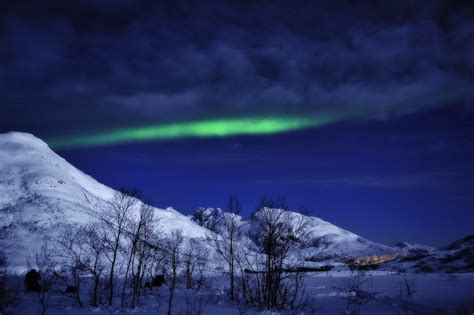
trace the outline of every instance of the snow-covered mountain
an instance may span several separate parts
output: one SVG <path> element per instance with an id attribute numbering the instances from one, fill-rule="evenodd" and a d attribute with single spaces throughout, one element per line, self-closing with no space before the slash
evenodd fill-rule
<path id="1" fill-rule="evenodd" d="M 112 198 L 114 190 L 104 185 L 77 169 L 55 153 L 41 140 L 29 134 L 14 132 L 0 135 L 0 243 L 7 253 L 13 265 L 25 265 L 27 256 L 35 252 L 45 242 L 53 240 L 62 226 L 69 223 L 84 224 L 94 219 L 94 213 L 107 200 Z M 301 253 L 307 261 L 323 261 L 327 259 L 354 257 L 392 253 L 394 248 L 372 242 L 318 218 L 310 217 L 310 232 L 301 249 Z M 224 213 L 218 209 L 204 209 L 196 213 L 191 219 L 170 208 L 164 209 L 155 208 L 155 212 L 165 232 L 179 227 L 187 237 L 204 239 L 211 229 L 218 233 Z M 240 230 L 242 237 L 247 237 L 253 221 L 241 219 Z"/>
<path id="2" fill-rule="evenodd" d="M 403 246 L 403 250 L 397 259 L 391 262 L 389 267 L 395 270 L 409 270 L 415 272 L 441 272 L 445 273 L 462 272 L 474 272 L 474 235 L 469 235 L 446 246 L 436 249 L 431 247 L 415 244 L 417 245 L 410 244 L 407 246 Z"/>
<path id="3" fill-rule="evenodd" d="M 316 217 L 306 217 L 309 221 L 308 232 L 301 246 L 298 250 L 298 254 L 305 260 L 306 264 L 313 262 L 316 263 L 322 263 L 330 261 L 333 263 L 337 261 L 341 262 L 347 259 L 352 258 L 383 255 L 396 253 L 398 249 L 370 241 L 321 219 Z M 192 217 L 192 220 L 200 225 L 220 234 L 225 218 L 228 214 L 219 209 L 209 208 L 199 208 Z M 248 218 L 244 219 L 239 216 L 239 234 L 242 241 L 247 244 L 252 242 L 249 236 L 254 223 L 252 218 Z M 297 222 L 299 216 L 305 216 L 302 214 L 291 212 L 289 213 Z"/>
<path id="4" fill-rule="evenodd" d="M 326 265 L 343 266 L 350 261 L 365 265 L 370 265 L 368 269 L 375 269 L 399 272 L 474 272 L 474 235 L 468 236 L 449 245 L 441 248 L 435 248 L 430 246 L 405 242 L 401 242 L 392 247 L 373 242 L 316 217 L 306 217 L 309 221 L 309 232 L 297 250 L 298 262 L 299 267 L 303 264 L 307 267 L 318 267 Z M 230 214 L 216 208 L 200 208 L 192 215 L 192 220 L 198 224 L 221 235 L 225 217 Z M 252 231 L 255 221 L 251 218 L 244 218 L 237 216 L 239 224 L 239 237 L 241 242 L 256 247 L 251 238 Z M 297 213 L 290 213 L 298 222 L 298 217 L 304 215 Z"/>
<path id="5" fill-rule="evenodd" d="M 437 248 L 430 246 L 414 243 L 404 242 L 400 242 L 394 245 L 394 247 L 400 251 L 400 253 L 404 254 L 405 256 L 409 255 L 422 254 L 430 254 L 435 252 Z"/>
<path id="6" fill-rule="evenodd" d="M 52 151 L 45 142 L 29 134 L 14 132 L 0 134 L 0 248 L 4 250 L 12 266 L 16 268 L 27 267 L 27 257 L 31 257 L 45 242 L 53 243 L 59 232 L 67 224 L 85 224 L 95 220 L 95 212 L 114 196 L 115 191 L 82 172 Z M 298 255 L 305 265 L 340 264 L 351 258 L 373 257 L 386 255 L 397 257 L 387 264 L 390 269 L 409 269 L 417 271 L 442 270 L 474 270 L 474 237 L 468 237 L 441 249 L 437 249 L 419 244 L 400 243 L 392 247 L 373 242 L 316 217 L 309 217 L 309 232 L 298 250 Z M 227 214 L 218 209 L 208 208 L 199 209 L 193 216 L 187 217 L 172 208 L 161 209 L 154 208 L 156 217 L 159 218 L 162 231 L 167 233 L 180 228 L 186 237 L 204 240 L 212 231 L 221 234 L 224 218 Z M 252 246 L 251 232 L 254 226 L 253 218 L 239 218 L 239 231 L 242 244 Z M 303 214 L 289 213 L 294 219 Z"/>
<path id="7" fill-rule="evenodd" d="M 41 140 L 29 134 L 14 132 L 0 134 L 0 246 L 5 250 L 12 266 L 26 266 L 26 257 L 35 253 L 42 244 L 55 238 L 59 229 L 67 223 L 84 224 L 94 219 L 94 213 L 104 202 L 113 196 L 114 190 L 104 185 L 77 169 L 55 153 Z M 171 208 L 163 209 L 155 208 L 155 215 L 160 219 L 160 223 L 165 232 L 180 228 L 187 237 L 202 238 L 206 236 L 207 230 L 194 223 L 190 219 Z"/>

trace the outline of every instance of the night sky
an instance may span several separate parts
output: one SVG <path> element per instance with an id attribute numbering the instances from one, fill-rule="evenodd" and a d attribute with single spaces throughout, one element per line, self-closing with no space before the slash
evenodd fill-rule
<path id="1" fill-rule="evenodd" d="M 199 207 L 223 207 L 228 193 L 240 196 L 246 216 L 256 207 L 259 197 L 285 195 L 291 208 L 306 207 L 315 215 L 372 240 L 390 244 L 403 240 L 439 246 L 474 232 L 474 4 L 470 1 L 229 1 L 67 1 L 0 1 L 0 131 L 25 131 L 42 138 L 59 154 L 74 165 L 110 187 L 132 186 L 140 188 L 159 207 L 171 206 L 184 213 L 191 213 Z"/>

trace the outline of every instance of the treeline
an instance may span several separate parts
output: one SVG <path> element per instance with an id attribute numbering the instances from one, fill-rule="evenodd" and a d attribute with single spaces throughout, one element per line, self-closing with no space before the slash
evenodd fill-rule
<path id="1" fill-rule="evenodd" d="M 96 211 L 97 221 L 84 225 L 68 226 L 61 232 L 55 247 L 43 246 L 28 263 L 39 273 L 38 288 L 34 294 L 42 315 L 50 309 L 52 295 L 60 293 L 74 300 L 80 306 L 119 305 L 123 308 L 133 309 L 139 305 L 144 294 L 150 294 L 160 278 L 164 280 L 168 293 L 166 300 L 168 314 L 172 314 L 177 287 L 181 285 L 189 290 L 200 290 L 204 287 L 207 275 L 214 272 L 209 266 L 209 261 L 219 261 L 229 282 L 229 298 L 241 308 L 299 311 L 312 308 L 312 303 L 304 291 L 303 278 L 306 270 L 290 268 L 288 262 L 295 249 L 307 233 L 309 221 L 306 216 L 290 213 L 283 199 L 263 198 L 253 215 L 253 225 L 246 238 L 241 238 L 240 221 L 241 204 L 236 196 L 229 196 L 219 234 L 210 231 L 206 239 L 187 239 L 178 227 L 170 233 L 165 233 L 152 207 L 146 202 L 142 202 L 139 192 L 135 190 L 120 190 L 102 207 Z M 244 239 L 251 240 L 252 244 L 245 244 Z"/>
<path id="2" fill-rule="evenodd" d="M 138 306 L 143 295 L 151 293 L 154 287 L 165 282 L 169 295 L 167 300 L 168 314 L 172 313 L 174 294 L 178 284 L 182 280 L 187 289 L 199 290 L 203 285 L 209 254 L 204 241 L 184 237 L 182 232 L 178 227 L 170 233 L 164 233 L 159 220 L 150 204 L 142 199 L 138 190 L 122 190 L 118 192 L 100 208 L 93 211 L 97 220 L 85 225 L 68 225 L 59 232 L 59 236 L 55 241 L 42 245 L 34 255 L 28 258 L 30 282 L 33 274 L 34 283 L 29 285 L 27 280 L 22 291 L 31 291 L 39 307 L 39 314 L 46 314 L 54 304 L 54 296 L 61 295 L 73 299 L 79 307 L 89 306 L 96 307 L 103 305 L 119 305 L 123 308 L 133 309 Z M 0 293 L 7 292 L 6 286 L 7 278 L 14 279 L 8 272 L 6 258 L 0 255 Z M 18 303 L 7 301 L 6 294 L 0 298 L 0 312 L 11 310 Z M 17 279 L 16 286 L 22 285 Z"/>

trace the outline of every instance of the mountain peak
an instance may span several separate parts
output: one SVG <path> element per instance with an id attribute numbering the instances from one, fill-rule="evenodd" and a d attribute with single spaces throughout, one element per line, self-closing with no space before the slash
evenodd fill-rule
<path id="1" fill-rule="evenodd" d="M 26 255 L 35 253 L 44 241 L 54 243 L 59 229 L 68 224 L 86 224 L 95 220 L 95 212 L 102 207 L 106 201 L 112 198 L 115 192 L 112 188 L 105 186 L 76 168 L 51 150 L 45 142 L 30 134 L 17 132 L 11 132 L 0 135 L 0 247 L 5 248 L 7 255 L 13 266 L 26 267 Z M 163 209 L 155 208 L 155 215 L 159 219 L 165 233 L 177 228 L 182 229 L 184 234 L 188 237 L 197 238 L 205 238 L 206 230 L 172 208 Z"/>
<path id="2" fill-rule="evenodd" d="M 7 143 L 24 145 L 25 146 L 34 147 L 40 149 L 49 149 L 47 143 L 40 139 L 36 137 L 32 134 L 28 133 L 13 131 L 11 131 L 6 133 L 0 134 L 0 143 L 6 144 Z"/>

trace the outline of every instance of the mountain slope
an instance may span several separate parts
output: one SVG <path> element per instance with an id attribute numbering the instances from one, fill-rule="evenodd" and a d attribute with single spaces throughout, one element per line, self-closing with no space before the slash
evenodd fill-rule
<path id="1" fill-rule="evenodd" d="M 115 191 L 77 169 L 55 153 L 42 141 L 29 134 L 12 132 L 0 135 L 0 246 L 6 253 L 12 267 L 21 269 L 27 266 L 27 257 L 31 258 L 44 242 L 53 242 L 61 229 L 67 224 L 85 224 L 95 220 L 95 212 L 103 206 L 104 202 L 112 198 Z M 437 250 L 430 247 L 417 244 L 401 243 L 391 247 L 373 242 L 316 217 L 307 217 L 310 222 L 309 232 L 298 250 L 298 257 L 303 258 L 306 264 L 320 264 L 343 262 L 351 258 L 396 254 L 397 258 L 389 264 L 391 268 L 402 268 L 418 271 L 429 270 L 456 271 L 473 270 L 473 236 L 469 237 Z M 199 209 L 190 219 L 171 208 L 163 209 L 153 208 L 163 232 L 167 233 L 179 228 L 186 237 L 204 239 L 212 231 L 220 234 L 226 213 L 218 209 Z M 252 218 L 239 218 L 239 232 L 242 243 L 256 248 L 249 233 L 255 227 Z M 290 213 L 295 219 L 302 214 Z"/>
<path id="2" fill-rule="evenodd" d="M 445 273 L 466 272 L 474 272 L 474 235 L 469 235 L 446 246 L 437 249 L 420 245 L 409 247 L 409 251 L 404 251 L 396 260 L 391 263 L 393 270 L 409 270 L 413 272 L 441 272 Z"/>
<path id="3" fill-rule="evenodd" d="M 316 262 L 328 260 L 332 261 L 337 260 L 342 261 L 349 258 L 363 257 L 376 255 L 391 254 L 397 252 L 394 248 L 367 240 L 351 232 L 347 231 L 319 218 L 308 216 L 306 220 L 309 220 L 308 232 L 298 252 L 307 262 Z M 200 225 L 220 234 L 223 223 L 227 214 L 219 209 L 207 208 L 201 208 L 193 215 L 192 220 Z M 254 223 L 252 218 L 243 219 L 239 216 L 239 233 L 241 240 L 245 243 L 251 242 L 248 237 L 253 228 Z M 302 214 L 290 212 L 290 216 L 297 220 Z"/>
<path id="4" fill-rule="evenodd" d="M 77 169 L 55 153 L 42 141 L 29 134 L 12 132 L 5 134 L 0 134 L 0 244 L 5 250 L 13 266 L 26 266 L 26 256 L 30 256 L 45 242 L 51 240 L 57 236 L 57 231 L 66 223 L 84 224 L 94 220 L 94 212 L 107 200 L 113 197 L 114 190 L 100 183 Z M 159 219 L 165 233 L 179 227 L 187 237 L 204 238 L 208 231 L 173 209 L 161 209 L 155 208 L 155 214 Z"/>

